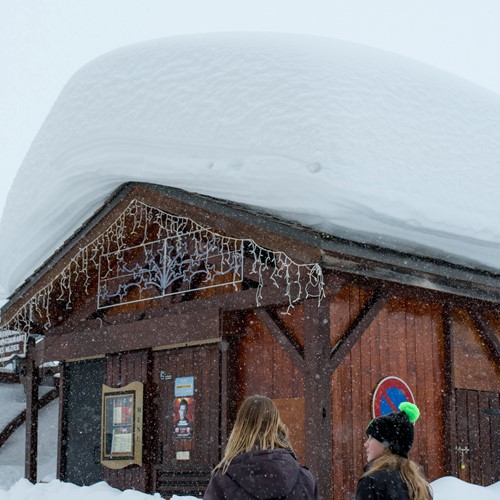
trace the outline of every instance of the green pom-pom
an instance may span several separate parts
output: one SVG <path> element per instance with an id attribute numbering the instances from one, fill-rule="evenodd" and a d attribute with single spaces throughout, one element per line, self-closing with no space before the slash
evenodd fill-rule
<path id="1" fill-rule="evenodd" d="M 399 405 L 399 410 L 405 413 L 408 417 L 409 421 L 413 423 L 414 422 L 419 418 L 420 414 L 419 408 L 414 404 L 409 402 L 404 402 Z"/>

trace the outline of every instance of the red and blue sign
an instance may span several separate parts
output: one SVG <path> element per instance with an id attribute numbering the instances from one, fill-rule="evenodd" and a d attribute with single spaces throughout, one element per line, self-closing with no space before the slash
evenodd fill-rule
<path id="1" fill-rule="evenodd" d="M 374 391 L 372 402 L 372 410 L 373 418 L 377 418 L 388 413 L 400 411 L 398 408 L 401 403 L 406 402 L 415 403 L 415 400 L 409 386 L 400 378 L 394 376 L 390 376 L 381 380 Z"/>

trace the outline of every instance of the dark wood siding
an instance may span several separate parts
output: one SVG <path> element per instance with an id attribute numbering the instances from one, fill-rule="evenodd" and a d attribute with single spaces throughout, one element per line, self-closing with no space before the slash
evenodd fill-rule
<path id="1" fill-rule="evenodd" d="M 468 313 L 462 309 L 455 309 L 453 316 L 453 323 L 452 328 L 454 343 L 454 373 L 455 385 L 457 388 L 474 390 L 491 391 L 496 392 L 500 386 L 500 367 L 491 358 L 487 349 L 481 340 L 475 327 Z M 497 335 L 500 330 L 500 324 L 498 322 L 491 322 L 497 329 Z"/>
<path id="2" fill-rule="evenodd" d="M 296 366 L 259 319 L 254 314 L 248 314 L 246 319 L 245 334 L 239 345 L 238 353 L 239 375 L 238 387 L 239 389 L 238 398 L 240 402 L 247 397 L 254 394 L 262 394 L 274 400 L 281 411 L 282 419 L 289 428 L 291 434 L 290 438 L 300 460 L 304 460 L 304 378 L 302 373 Z M 287 327 L 299 341 L 302 334 L 298 333 L 302 323 L 302 307 L 297 307 L 291 311 L 291 315 L 285 319 Z"/>
<path id="3" fill-rule="evenodd" d="M 146 391 L 144 397 L 148 398 L 147 387 L 148 389 L 148 366 L 150 362 L 150 353 L 147 351 L 136 351 L 134 352 L 122 353 L 107 356 L 107 362 L 106 385 L 113 387 L 122 387 L 132 382 L 137 381 L 144 383 Z M 145 406 L 145 410 L 143 416 L 144 424 L 143 437 L 143 441 L 145 445 L 143 449 L 143 466 L 133 465 L 123 469 L 115 470 L 104 468 L 105 473 L 104 476 L 106 481 L 112 486 L 121 489 L 135 489 L 148 492 L 151 491 L 150 473 L 147 458 L 150 451 L 147 446 L 148 440 L 146 435 L 148 427 L 151 423 L 151 414 L 147 411 L 149 405 Z"/>
<path id="4" fill-rule="evenodd" d="M 154 452 L 156 473 L 155 490 L 164 495 L 188 493 L 196 496 L 201 495 L 209 479 L 210 471 L 220 458 L 220 409 L 221 405 L 219 383 L 221 353 L 217 344 L 185 348 L 159 351 L 154 353 L 153 385 L 155 389 L 155 401 L 156 413 L 154 425 L 157 431 L 156 448 Z M 194 376 L 194 402 L 193 439 L 187 440 L 174 439 L 174 420 L 175 378 Z M 177 460 L 177 452 L 189 452 L 189 460 Z M 182 476 L 185 483 L 180 491 L 178 481 Z"/>
<path id="5" fill-rule="evenodd" d="M 500 480 L 500 393 L 457 389 L 456 394 L 457 458 L 458 470 L 452 471 L 461 479 L 468 482 L 487 486 Z"/>
<path id="6" fill-rule="evenodd" d="M 393 297 L 382 310 L 333 375 L 332 380 L 333 448 L 333 486 L 334 498 L 343 499 L 354 495 L 356 484 L 365 464 L 365 455 L 363 444 L 365 437 L 364 430 L 371 418 L 373 392 L 379 380 L 390 375 L 400 377 L 408 383 L 421 410 L 421 417 L 417 424 L 417 435 L 411 458 L 420 464 L 431 481 L 444 474 L 442 396 L 444 388 L 441 307 L 410 299 Z M 354 287 L 347 287 L 331 302 L 331 339 L 338 339 L 345 328 L 356 316 L 367 300 L 367 291 Z"/>

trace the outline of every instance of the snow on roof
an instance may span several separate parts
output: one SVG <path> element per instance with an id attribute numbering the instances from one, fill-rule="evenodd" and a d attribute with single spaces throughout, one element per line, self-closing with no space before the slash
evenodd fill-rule
<path id="1" fill-rule="evenodd" d="M 34 140 L 14 181 L 0 226 L 0 284 L 9 295 L 87 219 L 119 184 L 131 180 L 153 182 L 243 203 L 327 233 L 442 258 L 457 263 L 472 263 L 478 267 L 500 270 L 500 195 L 500 96 L 447 73 L 406 58 L 360 45 L 322 37 L 263 33 L 228 33 L 180 36 L 141 43 L 106 54 L 86 65 L 69 81 Z"/>

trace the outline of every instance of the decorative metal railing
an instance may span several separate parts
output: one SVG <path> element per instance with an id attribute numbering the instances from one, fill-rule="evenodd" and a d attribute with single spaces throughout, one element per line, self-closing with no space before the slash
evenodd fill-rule
<path id="1" fill-rule="evenodd" d="M 281 287 L 290 307 L 300 300 L 310 297 L 322 298 L 324 285 L 321 267 L 316 263 L 302 264 L 294 262 L 284 252 L 267 250 L 250 239 L 237 239 L 218 234 L 188 218 L 177 216 L 134 199 L 121 214 L 96 238 L 78 250 L 67 265 L 59 271 L 53 279 L 29 298 L 5 321 L 0 324 L 0 330 L 13 330 L 18 332 L 39 333 L 50 328 L 60 315 L 61 306 L 71 310 L 75 288 L 88 295 L 95 292 L 97 299 L 96 307 L 103 308 L 119 305 L 131 301 L 143 300 L 210 287 L 232 284 L 236 285 L 243 277 L 244 258 L 250 260 L 249 271 L 256 281 L 256 301 L 258 305 L 264 287 L 270 285 Z M 91 291 L 97 281 L 97 290 Z M 136 245 L 129 246 L 132 239 Z"/>

